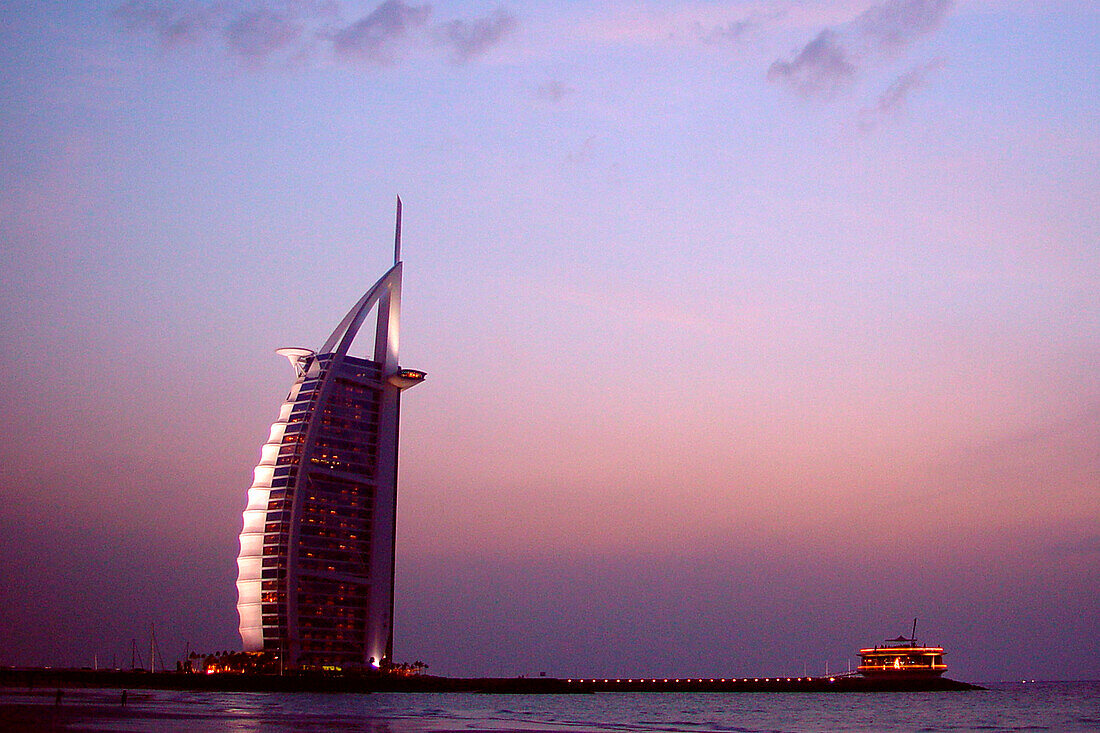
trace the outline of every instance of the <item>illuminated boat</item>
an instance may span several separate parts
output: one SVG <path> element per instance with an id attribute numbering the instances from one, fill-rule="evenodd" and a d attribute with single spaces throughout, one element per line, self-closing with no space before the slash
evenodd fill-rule
<path id="1" fill-rule="evenodd" d="M 865 677 L 884 679 L 915 679 L 939 677 L 948 669 L 944 661 L 944 648 L 936 646 L 924 646 L 916 640 L 916 620 L 914 620 L 912 637 L 901 636 L 886 640 L 883 645 L 859 650 L 861 661 L 857 671 Z"/>

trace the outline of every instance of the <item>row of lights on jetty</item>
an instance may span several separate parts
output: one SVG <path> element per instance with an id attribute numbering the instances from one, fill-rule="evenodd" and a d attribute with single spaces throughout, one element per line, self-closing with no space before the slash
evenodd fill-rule
<path id="1" fill-rule="evenodd" d="M 566 679 L 567 683 L 631 683 L 647 683 L 651 684 L 660 683 L 723 683 L 772 682 L 794 682 L 811 681 L 815 679 L 811 677 L 798 678 L 751 678 L 737 678 L 705 679 L 701 678 L 671 679 L 642 678 L 636 679 L 599 679 L 595 678 L 589 679 Z M 829 682 L 835 682 L 836 677 L 828 677 Z"/>

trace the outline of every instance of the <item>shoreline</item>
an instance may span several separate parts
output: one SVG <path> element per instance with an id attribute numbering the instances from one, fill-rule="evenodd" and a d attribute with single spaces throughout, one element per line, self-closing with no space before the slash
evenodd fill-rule
<path id="1" fill-rule="evenodd" d="M 813 733 L 824 730 L 859 733 L 872 721 L 882 730 L 953 730 L 962 733 L 986 733 L 990 720 L 1010 719 L 1022 729 L 1093 730 L 1100 681 L 1027 685 L 1028 691 L 1017 683 L 1006 688 L 991 684 L 989 692 L 953 694 L 917 693 L 849 695 L 729 694 L 617 694 L 522 696 L 459 694 L 444 695 L 187 692 L 176 690 L 128 689 L 125 706 L 118 688 L 66 688 L 58 705 L 55 689 L 0 687 L 0 731 L 63 731 L 69 733 L 161 731 L 168 733 L 199 731 L 269 731 L 273 733 L 328 733 L 335 730 L 368 733 L 582 733 L 597 730 L 636 733 L 640 730 L 744 731 L 758 733 L 782 729 L 796 733 Z"/>

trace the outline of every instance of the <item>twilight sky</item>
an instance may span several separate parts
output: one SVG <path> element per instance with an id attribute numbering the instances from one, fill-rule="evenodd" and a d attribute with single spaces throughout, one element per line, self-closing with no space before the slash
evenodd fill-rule
<path id="1" fill-rule="evenodd" d="M 132 637 L 145 649 L 151 622 L 169 663 L 189 649 L 238 649 L 234 558 L 252 467 L 294 374 L 274 348 L 317 345 L 389 264 L 394 196 L 405 199 L 403 363 L 430 375 L 403 399 L 396 656 L 442 674 L 661 675 L 803 674 L 845 668 L 857 647 L 905 632 L 916 615 L 925 641 L 945 644 L 953 677 L 972 680 L 1100 678 L 1100 51 L 1100 6 L 1091 0 L 852 0 L 477 2 L 310 0 L 14 2 L 0 6 L 0 359 L 6 376 L 0 473 L 0 664 L 128 664 Z"/>

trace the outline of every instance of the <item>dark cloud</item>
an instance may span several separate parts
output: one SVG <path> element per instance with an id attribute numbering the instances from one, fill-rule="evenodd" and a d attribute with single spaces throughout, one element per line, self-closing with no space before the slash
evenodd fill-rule
<path id="1" fill-rule="evenodd" d="M 876 109 L 884 113 L 891 113 L 902 107 L 905 99 L 911 91 L 925 86 L 928 75 L 944 66 L 942 59 L 938 59 L 909 70 L 892 83 L 880 97 Z"/>
<path id="2" fill-rule="evenodd" d="M 432 9 L 430 5 L 411 6 L 399 0 L 386 0 L 368 15 L 337 32 L 332 39 L 334 52 L 341 56 L 372 64 L 389 64 L 395 61 L 397 44 L 408 36 L 410 31 L 423 26 L 431 15 Z"/>
<path id="3" fill-rule="evenodd" d="M 114 9 L 113 16 L 125 29 L 136 32 L 148 32 L 157 37 L 163 47 L 171 47 L 194 44 L 202 40 L 217 20 L 218 10 L 191 3 L 172 3 L 155 0 L 132 0 Z"/>
<path id="4" fill-rule="evenodd" d="M 824 29 L 790 61 L 775 61 L 768 70 L 767 79 L 786 84 L 803 96 L 828 96 L 850 83 L 856 74 L 856 67 L 849 58 L 849 53 L 839 41 L 837 34 L 829 29 Z"/>
<path id="5" fill-rule="evenodd" d="M 886 0 L 870 7 L 851 21 L 835 29 L 826 27 L 790 61 L 777 60 L 768 68 L 767 77 L 770 81 L 784 83 L 803 96 L 828 96 L 854 81 L 862 66 L 880 64 L 885 56 L 940 28 L 954 4 L 954 0 Z M 915 68 L 900 78 L 886 91 L 876 107 L 870 111 L 872 116 L 886 114 L 899 106 L 910 91 L 923 83 L 926 76 L 937 64 L 926 65 Z"/>
<path id="6" fill-rule="evenodd" d="M 460 64 L 478 56 L 499 43 L 518 28 L 518 20 L 504 9 L 497 9 L 491 15 L 470 21 L 454 20 L 439 26 L 439 32 L 442 43 L 451 48 L 453 61 Z"/>
<path id="7" fill-rule="evenodd" d="M 889 0 L 866 10 L 856 19 L 855 26 L 863 34 L 882 46 L 903 46 L 922 36 L 932 33 L 939 28 L 954 5 L 954 0 Z"/>
<path id="8" fill-rule="evenodd" d="M 884 118 L 895 115 L 903 108 L 906 100 L 910 93 L 926 85 L 929 76 L 943 67 L 944 63 L 943 59 L 937 59 L 930 62 L 914 67 L 897 78 L 879 97 L 874 107 L 863 110 L 861 114 L 860 125 L 865 131 L 874 127 Z"/>
<path id="9" fill-rule="evenodd" d="M 704 29 L 700 23 L 696 25 L 699 38 L 703 43 L 715 45 L 729 45 L 737 42 L 747 33 L 768 23 L 784 16 L 786 11 L 780 10 L 772 13 L 753 13 L 741 19 L 731 21 L 723 25 L 715 26 L 709 29 Z"/>
<path id="10" fill-rule="evenodd" d="M 757 24 L 752 18 L 747 18 L 742 20 L 732 21 L 723 26 L 717 26 L 704 33 L 701 34 L 701 39 L 704 43 L 721 45 L 731 43 L 738 40 L 742 35 Z"/>
<path id="11" fill-rule="evenodd" d="M 112 16 L 124 31 L 155 36 L 163 47 L 217 44 L 251 68 L 260 68 L 277 60 L 299 62 L 326 55 L 339 62 L 380 67 L 398 62 L 402 52 L 417 46 L 427 48 L 433 41 L 448 52 L 452 63 L 469 62 L 497 44 L 519 27 L 517 18 L 502 8 L 477 19 L 456 19 L 436 24 L 433 33 L 425 32 L 434 8 L 428 3 L 414 5 L 401 0 L 385 0 L 368 13 L 354 20 L 341 20 L 341 4 L 336 0 L 223 0 L 219 2 L 202 3 L 191 0 L 172 2 L 165 0 L 129 0 L 113 9 Z"/>
<path id="12" fill-rule="evenodd" d="M 224 35 L 226 43 L 230 50 L 242 57 L 258 62 L 264 61 L 272 54 L 282 50 L 298 41 L 303 36 L 303 28 L 302 24 L 283 15 L 267 10 L 259 10 L 241 14 L 225 28 Z"/>
<path id="13" fill-rule="evenodd" d="M 300 15 L 314 17 L 338 17 L 340 9 L 338 0 L 288 0 L 289 8 Z"/>
<path id="14" fill-rule="evenodd" d="M 536 89 L 536 97 L 541 100 L 556 103 L 560 102 L 566 97 L 574 93 L 574 89 L 566 85 L 560 81 L 554 80 L 542 83 Z"/>

